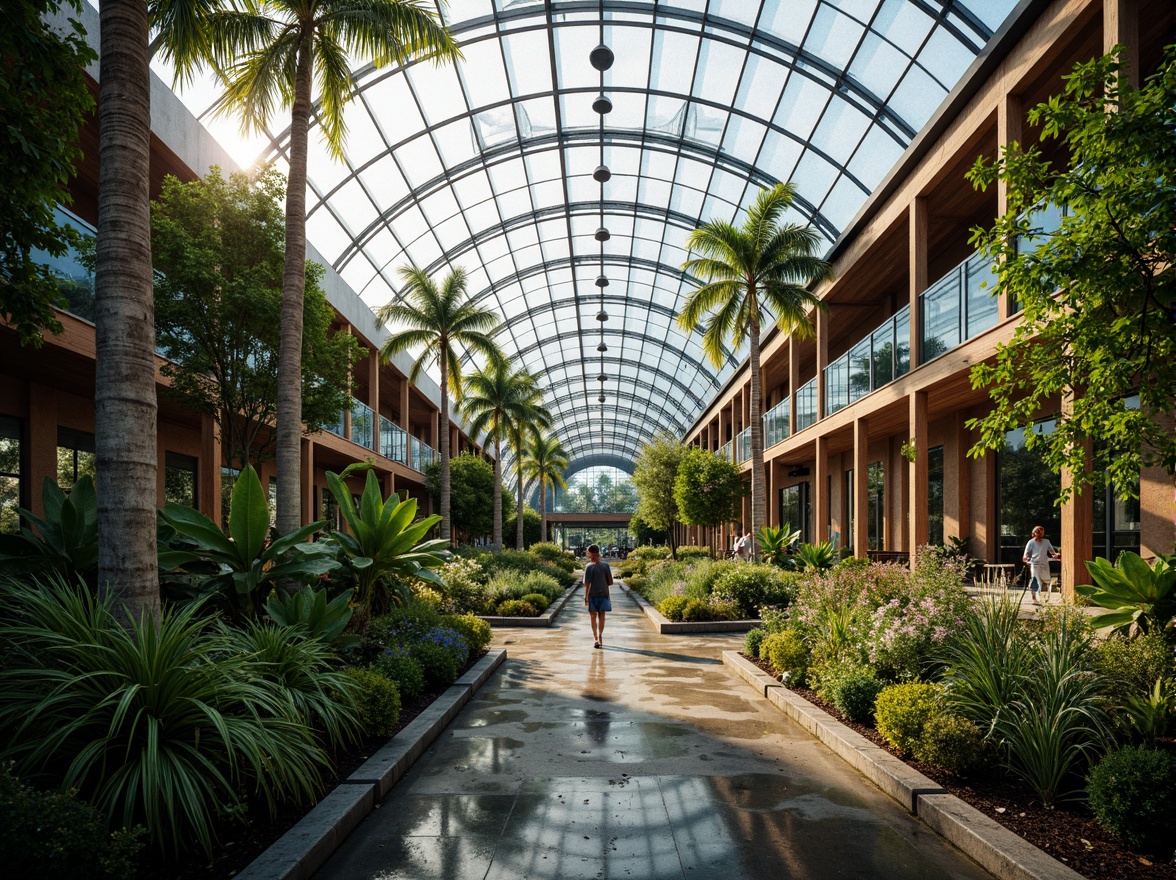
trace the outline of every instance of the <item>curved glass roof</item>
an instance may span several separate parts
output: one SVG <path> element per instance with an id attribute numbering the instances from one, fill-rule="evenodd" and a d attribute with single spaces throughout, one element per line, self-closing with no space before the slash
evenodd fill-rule
<path id="1" fill-rule="evenodd" d="M 307 237 L 373 310 L 398 295 L 398 268 L 410 262 L 442 274 L 450 264 L 467 268 L 472 296 L 500 312 L 506 324 L 500 341 L 515 361 L 539 376 L 574 469 L 587 459 L 632 462 L 641 443 L 661 428 L 684 434 L 746 354 L 732 350 L 719 371 L 704 358 L 699 338 L 685 336 L 673 322 L 690 282 L 681 272 L 686 234 L 702 219 L 736 219 L 762 186 L 793 180 L 800 191 L 790 220 L 809 223 L 831 245 L 1014 6 L 1014 0 L 594 0 L 455 0 L 442 10 L 466 57 L 456 68 L 420 63 L 401 68 L 359 68 L 360 93 L 348 108 L 346 162 L 334 162 L 311 131 Z M 590 53 L 601 42 L 611 48 L 616 61 L 603 73 L 590 64 Z M 282 163 L 288 132 L 274 137 L 265 156 Z M 601 92 L 611 100 L 611 111 L 601 115 L 592 106 Z M 592 175 L 601 164 L 612 173 L 603 184 Z"/>

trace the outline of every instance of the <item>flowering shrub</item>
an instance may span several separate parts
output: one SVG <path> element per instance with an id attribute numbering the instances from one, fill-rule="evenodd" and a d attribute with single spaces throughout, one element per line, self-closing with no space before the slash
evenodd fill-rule
<path id="1" fill-rule="evenodd" d="M 445 585 L 444 596 L 446 600 L 444 610 L 450 613 L 459 613 L 466 612 L 481 613 L 486 609 L 487 593 L 485 586 L 487 579 L 485 570 L 476 559 L 460 557 L 456 557 L 439 569 L 438 573 Z"/>
<path id="2" fill-rule="evenodd" d="M 492 639 L 492 629 L 488 622 L 469 612 L 458 615 L 450 615 L 443 618 L 443 623 L 455 629 L 462 637 L 469 649 L 469 654 L 471 658 L 488 647 Z"/>
<path id="3" fill-rule="evenodd" d="M 443 605 L 446 605 L 446 601 L 441 592 L 429 586 L 424 585 L 423 582 L 418 582 L 412 586 L 412 594 L 416 599 L 425 603 L 436 609 L 441 610 Z"/>
<path id="4" fill-rule="evenodd" d="M 716 564 L 715 568 L 719 568 L 710 591 L 713 597 L 733 601 L 740 608 L 740 618 L 751 619 L 759 617 L 761 607 L 766 606 L 784 607 L 791 603 L 800 575 L 787 573 L 772 565 L 762 564 L 740 564 L 727 562 Z"/>
<path id="5" fill-rule="evenodd" d="M 405 700 L 416 700 L 425 690 L 425 677 L 421 665 L 404 645 L 396 644 L 383 650 L 372 667 L 398 685 L 400 697 Z"/>
<path id="6" fill-rule="evenodd" d="M 540 610 L 530 603 L 519 599 L 508 599 L 503 601 L 497 606 L 496 614 L 500 616 L 511 617 L 535 617 L 540 614 Z"/>
<path id="7" fill-rule="evenodd" d="M 669 620 L 674 621 L 682 621 L 684 609 L 691 600 L 683 595 L 669 595 L 656 605 L 658 611 Z"/>

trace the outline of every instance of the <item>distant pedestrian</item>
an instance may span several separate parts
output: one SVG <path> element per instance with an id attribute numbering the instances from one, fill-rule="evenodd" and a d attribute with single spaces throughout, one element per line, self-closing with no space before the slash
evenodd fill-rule
<path id="1" fill-rule="evenodd" d="M 737 542 L 735 548 L 736 561 L 750 562 L 752 557 L 752 538 L 751 531 L 747 530 L 741 538 Z"/>
<path id="2" fill-rule="evenodd" d="M 600 560 L 600 548 L 595 544 L 591 544 L 587 551 L 589 562 L 585 569 L 583 581 L 584 585 L 585 605 L 588 607 L 594 640 L 594 648 L 598 649 L 602 647 L 603 633 L 605 625 L 605 614 L 612 611 L 608 588 L 614 583 L 609 565 Z"/>
<path id="3" fill-rule="evenodd" d="M 1036 526 L 1032 531 L 1032 538 L 1027 542 L 1023 555 L 1023 561 L 1029 568 L 1030 579 L 1029 587 L 1033 604 L 1039 605 L 1039 589 L 1044 588 L 1048 596 L 1052 579 L 1049 566 L 1049 559 L 1059 557 L 1060 553 L 1045 536 L 1045 529 L 1041 526 Z"/>

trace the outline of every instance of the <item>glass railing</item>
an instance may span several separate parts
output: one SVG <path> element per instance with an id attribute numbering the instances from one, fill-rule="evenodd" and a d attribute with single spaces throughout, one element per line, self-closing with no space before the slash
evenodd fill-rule
<path id="1" fill-rule="evenodd" d="M 733 445 L 732 441 L 729 441 L 720 447 L 717 453 L 720 457 L 728 461 L 732 461 L 732 449 Z"/>
<path id="2" fill-rule="evenodd" d="M 998 301 L 995 295 L 995 264 L 993 258 L 977 252 L 928 288 L 919 298 L 922 317 L 921 364 L 949 351 L 963 342 L 996 325 L 999 319 Z"/>
<path id="3" fill-rule="evenodd" d="M 436 460 L 436 452 L 432 447 L 414 438 L 411 444 L 411 450 L 409 466 L 420 472 L 424 472 L 428 466 Z"/>
<path id="4" fill-rule="evenodd" d="M 380 438 L 379 451 L 383 457 L 408 465 L 408 435 L 404 430 L 381 415 L 379 421 Z"/>
<path id="5" fill-rule="evenodd" d="M 344 415 L 341 410 L 336 421 L 324 425 L 323 430 L 341 437 L 345 437 L 344 424 Z"/>
<path id="6" fill-rule="evenodd" d="M 910 368 L 909 349 L 909 306 L 905 306 L 825 369 L 826 414 L 831 414 L 909 372 Z"/>
<path id="7" fill-rule="evenodd" d="M 787 398 L 762 415 L 765 449 L 789 437 L 790 433 L 790 414 L 789 401 Z"/>
<path id="8" fill-rule="evenodd" d="M 375 414 L 372 408 L 353 397 L 351 411 L 351 441 L 366 448 L 375 450 L 374 434 Z"/>
<path id="9" fill-rule="evenodd" d="M 735 463 L 739 464 L 751 458 L 751 431 L 748 427 L 738 434 L 734 441 L 735 459 Z"/>
<path id="10" fill-rule="evenodd" d="M 817 381 L 815 378 L 796 391 L 796 433 L 816 423 L 817 419 Z"/>
<path id="11" fill-rule="evenodd" d="M 90 321 L 94 321 L 94 280 L 92 272 L 82 264 L 78 252 L 70 247 L 63 255 L 55 257 L 43 251 L 35 249 L 30 254 L 34 261 L 48 266 L 59 282 L 59 288 L 66 302 L 65 308 L 73 314 Z M 55 209 L 54 220 L 59 227 L 71 226 L 87 238 L 93 238 L 96 234 L 94 227 L 79 218 L 71 212 L 59 205 Z"/>

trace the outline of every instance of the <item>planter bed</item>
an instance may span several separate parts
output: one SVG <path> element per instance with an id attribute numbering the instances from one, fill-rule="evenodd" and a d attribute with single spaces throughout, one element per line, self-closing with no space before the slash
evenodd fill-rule
<path id="1" fill-rule="evenodd" d="M 494 628 L 519 627 L 544 628 L 552 626 L 555 618 L 581 584 L 578 582 L 553 601 L 543 613 L 536 617 L 515 617 L 488 615 L 478 615 L 481 619 L 486 621 Z"/>
<path id="2" fill-rule="evenodd" d="M 621 582 L 617 582 L 622 590 L 632 598 L 658 632 L 666 635 L 701 634 L 744 633 L 760 624 L 759 619 L 743 620 L 687 621 L 676 622 L 669 620 L 641 595 L 626 586 Z"/>

